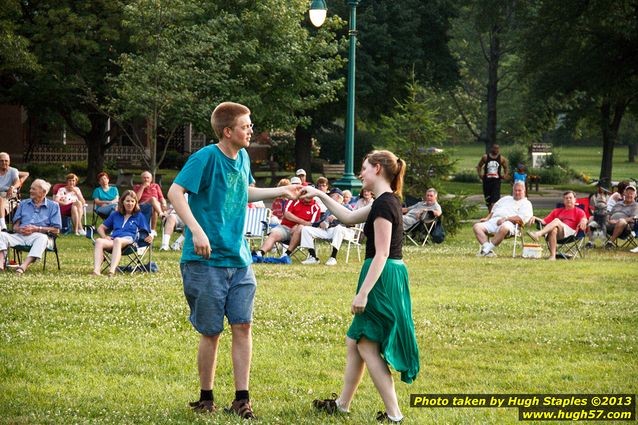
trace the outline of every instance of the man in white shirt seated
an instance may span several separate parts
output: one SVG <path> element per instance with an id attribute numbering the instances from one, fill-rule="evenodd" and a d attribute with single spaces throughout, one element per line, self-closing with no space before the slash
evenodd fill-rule
<path id="1" fill-rule="evenodd" d="M 478 255 L 490 257 L 496 256 L 493 250 L 497 246 L 509 235 L 514 235 L 515 231 L 515 224 L 521 226 L 528 222 L 533 216 L 533 210 L 531 202 L 526 198 L 525 185 L 522 181 L 517 181 L 513 187 L 513 196 L 505 196 L 495 203 L 490 214 L 472 227 L 478 241 L 481 245 L 481 250 Z M 489 234 L 494 234 L 492 241 L 489 241 Z"/>
<path id="2" fill-rule="evenodd" d="M 437 201 L 438 194 L 435 188 L 430 188 L 425 192 L 424 201 L 421 201 L 407 208 L 402 208 L 404 230 L 409 228 L 419 221 L 425 220 L 429 217 L 433 219 L 440 216 L 442 212 L 441 208 Z"/>

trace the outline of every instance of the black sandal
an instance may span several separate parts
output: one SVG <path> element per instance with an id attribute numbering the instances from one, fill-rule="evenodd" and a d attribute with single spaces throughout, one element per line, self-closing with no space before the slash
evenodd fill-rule
<path id="1" fill-rule="evenodd" d="M 324 411 L 329 414 L 334 414 L 338 412 L 338 406 L 336 402 L 338 397 L 336 393 L 332 394 L 333 399 L 317 399 L 313 400 L 313 404 L 314 408 L 320 411 Z"/>
<path id="2" fill-rule="evenodd" d="M 194 412 L 201 413 L 213 413 L 217 410 L 217 406 L 213 402 L 212 400 L 198 400 L 200 401 L 190 402 L 189 405 Z"/>
<path id="3" fill-rule="evenodd" d="M 236 415 L 243 419 L 253 420 L 257 419 L 253 412 L 251 404 L 248 399 L 242 399 L 240 400 L 234 400 L 230 407 L 224 409 L 226 413 L 231 413 Z"/>

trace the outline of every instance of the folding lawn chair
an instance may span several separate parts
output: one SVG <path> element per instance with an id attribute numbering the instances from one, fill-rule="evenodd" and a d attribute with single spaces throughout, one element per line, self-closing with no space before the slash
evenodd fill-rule
<path id="1" fill-rule="evenodd" d="M 440 218 L 441 217 L 434 217 L 429 210 L 423 219 L 419 220 L 407 229 L 404 229 L 404 238 L 410 241 L 416 246 L 424 246 L 429 241 L 431 234 Z M 421 240 L 420 244 L 417 240 Z"/>
<path id="2" fill-rule="evenodd" d="M 150 234 L 141 228 L 133 243 L 125 247 L 122 251 L 122 259 L 118 268 L 119 272 L 132 274 L 137 271 L 146 272 L 151 272 L 152 252 L 152 243 L 149 243 L 144 240 Z M 102 272 L 108 269 L 111 263 L 111 252 L 104 250 L 104 259 L 102 267 Z M 95 231 L 94 227 L 88 226 L 86 237 L 92 240 L 95 245 Z M 126 265 L 122 265 L 125 260 L 129 260 Z"/>
<path id="3" fill-rule="evenodd" d="M 348 242 L 345 262 L 347 265 L 349 258 L 350 250 L 351 246 L 356 247 L 359 263 L 361 260 L 361 240 L 363 236 L 363 232 L 364 222 L 348 228 L 343 240 Z"/>
<path id="4" fill-rule="evenodd" d="M 585 237 L 586 235 L 584 231 L 580 230 L 575 234 L 559 240 L 557 242 L 556 256 L 565 259 L 574 259 L 578 257 L 584 258 L 584 251 Z M 549 243 L 548 246 L 549 249 Z"/>
<path id="5" fill-rule="evenodd" d="M 629 225 L 618 237 L 613 243 L 616 248 L 634 248 L 638 246 L 638 242 L 636 238 L 636 234 L 634 230 Z M 610 242 L 611 234 L 606 233 L 606 240 L 604 246 L 606 246 Z"/>
<path id="6" fill-rule="evenodd" d="M 55 253 L 58 270 L 61 269 L 60 265 L 58 249 L 57 244 L 57 234 L 47 233 L 48 239 L 47 247 L 44 252 L 43 261 L 43 271 L 46 270 L 47 254 L 49 252 Z M 17 245 L 12 247 L 14 259 L 17 261 L 17 264 L 22 264 L 22 252 L 29 252 L 31 248 L 31 245 Z M 9 258 L 9 255 L 6 256 Z"/>
<path id="7" fill-rule="evenodd" d="M 253 240 L 259 240 L 260 245 L 262 244 L 267 234 L 271 214 L 271 210 L 267 208 L 247 208 L 243 232 L 244 236 L 248 241 L 250 245 Z"/>

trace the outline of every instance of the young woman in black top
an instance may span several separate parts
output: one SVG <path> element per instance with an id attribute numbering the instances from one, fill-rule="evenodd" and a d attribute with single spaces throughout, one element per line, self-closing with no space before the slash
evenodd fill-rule
<path id="1" fill-rule="evenodd" d="M 386 422 L 399 423 L 403 417 L 399 407 L 392 377 L 388 365 L 401 373 L 401 380 L 410 384 L 416 377 L 419 370 L 419 354 L 413 322 L 407 270 L 402 260 L 402 248 L 403 230 L 400 198 L 405 170 L 405 162 L 388 151 L 375 151 L 365 156 L 360 175 L 364 188 L 374 192 L 375 200 L 371 205 L 355 211 L 350 211 L 314 188 L 303 188 L 307 196 L 319 196 L 338 219 L 347 225 L 365 221 L 364 232 L 366 236 L 366 258 L 361 271 L 356 294 L 350 307 L 354 317 L 346 336 L 347 355 L 343 390 L 337 398 L 313 401 L 315 408 L 331 413 L 348 412 L 352 399 L 361 380 L 366 366 L 387 410 L 378 413 L 377 420 Z"/>

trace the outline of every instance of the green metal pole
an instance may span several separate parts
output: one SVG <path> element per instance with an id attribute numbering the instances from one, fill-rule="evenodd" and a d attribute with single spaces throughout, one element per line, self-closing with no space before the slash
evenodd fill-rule
<path id="1" fill-rule="evenodd" d="M 356 60 L 356 45 L 357 41 L 356 18 L 356 7 L 360 0 L 347 0 L 350 7 L 349 26 L 349 49 L 348 72 L 348 84 L 347 103 L 346 126 L 345 133 L 346 137 L 345 146 L 345 161 L 344 174 L 340 180 L 334 182 L 333 184 L 339 188 L 351 190 L 354 194 L 358 194 L 362 184 L 355 176 L 353 172 L 354 148 L 355 99 L 355 82 Z"/>

